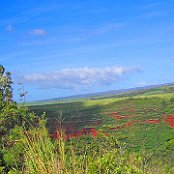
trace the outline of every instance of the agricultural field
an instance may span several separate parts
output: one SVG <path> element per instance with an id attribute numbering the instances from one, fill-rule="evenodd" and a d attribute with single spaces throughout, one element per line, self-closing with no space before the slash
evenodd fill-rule
<path id="1" fill-rule="evenodd" d="M 64 102 L 60 103 L 36 105 L 30 106 L 30 109 L 39 115 L 46 111 L 47 121 L 47 126 L 51 135 L 55 138 L 57 137 L 56 131 L 59 127 L 59 122 L 61 119 L 61 125 L 65 132 L 67 139 L 70 139 L 80 137 L 85 134 L 93 137 L 94 138 L 97 136 L 113 136 L 117 138 L 120 142 L 124 143 L 124 147 L 131 152 L 139 152 L 142 148 L 149 152 L 155 153 L 154 158 L 162 158 L 162 162 L 171 163 L 174 158 L 173 150 L 174 144 L 174 104 L 173 93 L 166 94 L 165 93 L 161 94 L 156 94 L 144 96 L 142 94 L 141 96 L 118 98 L 111 98 L 91 100 L 90 99 L 74 101 L 75 102 Z"/>

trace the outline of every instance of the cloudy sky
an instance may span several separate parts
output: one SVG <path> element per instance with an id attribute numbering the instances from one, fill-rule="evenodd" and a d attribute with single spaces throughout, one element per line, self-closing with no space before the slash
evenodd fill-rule
<path id="1" fill-rule="evenodd" d="M 19 100 L 18 93 L 18 83 L 22 82 L 29 93 L 27 99 L 29 101 L 45 99 L 71 95 L 98 92 L 116 89 L 129 88 L 139 86 L 143 86 L 170 82 L 174 82 L 174 0 L 75 0 L 27 0 L 23 1 L 19 0 L 6 0 L 0 2 L 0 63 L 9 71 L 13 73 L 15 100 Z"/>

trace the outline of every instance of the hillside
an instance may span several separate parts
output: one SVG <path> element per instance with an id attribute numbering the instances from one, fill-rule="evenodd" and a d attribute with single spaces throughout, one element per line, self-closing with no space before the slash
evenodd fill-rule
<path id="1" fill-rule="evenodd" d="M 114 90 L 103 92 L 87 94 L 76 95 L 72 96 L 63 97 L 59 97 L 51 99 L 44 100 L 33 102 L 32 103 L 32 104 L 43 103 L 50 103 L 66 101 L 71 101 L 83 99 L 98 99 L 105 98 L 118 97 L 122 97 L 140 95 L 148 95 L 157 94 L 170 93 L 174 92 L 174 83 L 167 83 L 165 84 L 153 85 L 142 87 L 130 88 L 128 89 Z"/>
<path id="2" fill-rule="evenodd" d="M 172 174 L 174 170 L 174 154 L 173 150 L 174 144 L 174 94 L 173 90 L 174 86 L 170 84 L 151 87 L 147 87 L 142 89 L 130 90 L 124 93 L 117 95 L 99 96 L 74 100 L 70 100 L 51 102 L 39 102 L 32 105 L 31 103 L 28 108 L 23 105 L 19 105 L 6 97 L 6 93 L 2 90 L 0 121 L 1 125 L 0 158 L 0 173 L 9 173 L 20 174 L 25 173 L 72 174 L 76 173 L 80 174 L 84 173 L 95 174 L 99 173 L 128 174 L 152 174 L 156 173 L 165 174 Z M 10 81 L 4 81 L 4 85 Z M 12 87 L 8 84 L 10 91 Z M 6 77 L 2 75 L 2 80 Z"/>
<path id="3" fill-rule="evenodd" d="M 48 118 L 47 124 L 49 128 L 50 132 L 54 132 L 56 125 L 55 119 L 59 116 L 61 110 L 62 113 L 63 125 L 68 134 L 70 133 L 74 133 L 85 128 L 95 128 L 98 132 L 102 132 L 105 134 L 113 134 L 128 145 L 133 148 L 138 149 L 144 143 L 146 148 L 150 149 L 154 149 L 157 145 L 161 145 L 165 144 L 172 134 L 172 130 L 171 126 L 167 123 L 165 119 L 174 113 L 174 105 L 173 101 L 174 93 L 172 93 L 173 85 L 166 86 L 161 86 L 157 88 L 140 91 L 137 92 L 135 96 L 132 96 L 135 92 L 131 94 L 131 97 L 108 98 L 102 99 L 91 99 L 79 101 L 59 103 L 49 104 L 30 106 L 30 109 L 37 113 L 39 115 L 45 112 Z M 164 134 L 158 134 L 161 130 Z M 137 93 L 142 93 L 142 95 L 137 95 Z M 140 140 L 142 144 L 138 143 Z"/>
<path id="4" fill-rule="evenodd" d="M 54 139 L 58 136 L 55 131 L 58 127 L 56 122 L 59 117 L 61 111 L 62 126 L 68 139 L 74 139 L 82 137 L 85 135 L 91 135 L 93 138 L 102 136 L 111 137 L 116 137 L 118 141 L 124 144 L 124 148 L 131 154 L 143 154 L 148 166 L 153 173 L 159 173 L 161 169 L 166 165 L 168 169 L 163 173 L 172 173 L 174 162 L 174 155 L 173 151 L 174 143 L 174 94 L 173 90 L 174 86 L 170 84 L 171 85 L 162 85 L 154 88 L 137 90 L 125 93 L 118 97 L 111 97 L 91 99 L 67 102 L 30 106 L 30 109 L 39 114 L 45 111 L 48 118 L 47 121 L 47 126 Z"/>

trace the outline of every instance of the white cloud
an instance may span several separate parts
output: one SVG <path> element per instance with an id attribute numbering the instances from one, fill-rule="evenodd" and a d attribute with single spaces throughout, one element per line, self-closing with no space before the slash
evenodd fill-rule
<path id="1" fill-rule="evenodd" d="M 124 79 L 131 74 L 135 73 L 140 71 L 140 68 L 134 67 L 130 67 L 128 68 L 120 66 L 112 66 L 114 67 L 93 68 L 86 67 L 82 68 L 68 68 L 48 73 L 36 73 L 24 75 L 22 78 L 24 82 L 28 82 L 36 85 L 43 88 L 44 87 L 75 89 L 86 89 L 98 86 L 101 87 L 105 86 L 109 86 L 119 81 Z"/>
<path id="2" fill-rule="evenodd" d="M 34 29 L 28 33 L 31 35 L 42 36 L 47 34 L 47 32 L 43 29 Z"/>

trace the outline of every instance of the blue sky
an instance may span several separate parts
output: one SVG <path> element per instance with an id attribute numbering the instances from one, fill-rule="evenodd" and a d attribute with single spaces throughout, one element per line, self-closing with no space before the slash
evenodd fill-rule
<path id="1" fill-rule="evenodd" d="M 174 82 L 174 7 L 174 0 L 89 0 L 85 1 L 81 0 L 27 0 L 23 1 L 19 0 L 7 1 L 0 1 L 0 63 L 9 71 L 13 73 L 15 100 L 19 100 L 18 93 L 18 82 L 23 82 L 25 88 L 29 93 L 26 100 L 31 101 L 78 94 L 89 93 L 126 88 L 171 82 Z"/>

